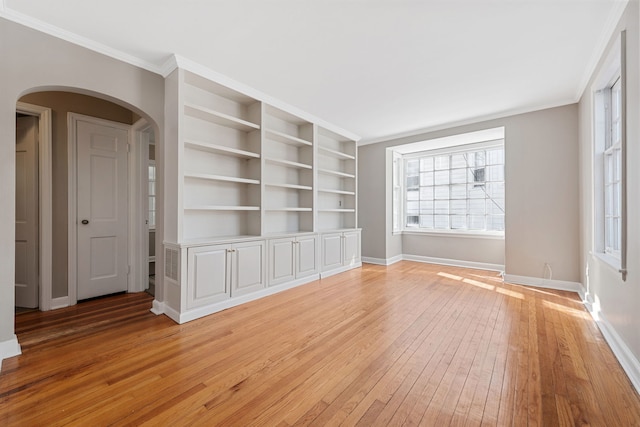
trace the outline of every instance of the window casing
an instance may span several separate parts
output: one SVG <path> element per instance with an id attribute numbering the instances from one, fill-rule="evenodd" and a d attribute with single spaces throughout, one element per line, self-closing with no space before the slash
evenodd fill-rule
<path id="1" fill-rule="evenodd" d="M 446 231 L 497 234 L 503 233 L 505 228 L 505 186 L 504 163 L 504 144 L 501 140 L 467 147 L 452 147 L 446 150 L 428 151 L 404 156 L 403 166 L 404 172 L 403 207 L 404 231 Z"/>
<path id="2" fill-rule="evenodd" d="M 156 168 L 155 161 L 150 160 L 148 166 L 148 225 L 149 229 L 155 229 L 156 221 Z"/>
<path id="3" fill-rule="evenodd" d="M 621 82 L 618 76 L 612 85 L 606 89 L 603 97 L 605 116 L 605 141 L 603 156 L 603 174 L 604 180 L 603 184 L 604 198 L 604 252 L 617 258 L 620 258 L 621 236 L 621 168 L 622 154 L 621 150 L 622 128 L 621 105 Z"/>

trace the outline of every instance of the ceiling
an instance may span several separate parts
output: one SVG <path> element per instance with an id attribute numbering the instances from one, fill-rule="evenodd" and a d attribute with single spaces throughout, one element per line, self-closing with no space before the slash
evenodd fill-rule
<path id="1" fill-rule="evenodd" d="M 460 123 L 577 102 L 627 1 L 617 0 L 174 0 L 5 0 L 0 9 L 3 16 L 49 32 L 159 73 L 174 53 L 333 124 L 370 142 Z"/>

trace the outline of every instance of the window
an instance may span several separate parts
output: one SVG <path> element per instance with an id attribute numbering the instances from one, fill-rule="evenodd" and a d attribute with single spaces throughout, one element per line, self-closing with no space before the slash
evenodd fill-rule
<path id="1" fill-rule="evenodd" d="M 503 140 L 462 147 L 451 147 L 445 150 L 429 151 L 404 156 L 404 230 L 420 230 L 484 232 L 503 232 L 505 228 L 505 196 L 504 151 Z"/>
<path id="2" fill-rule="evenodd" d="M 604 235 L 604 252 L 618 258 L 620 257 L 621 232 L 621 163 L 622 159 L 621 146 L 622 125 L 621 114 L 621 83 L 620 78 L 616 77 L 614 82 L 607 88 L 603 90 L 601 99 L 604 104 L 604 112 L 605 118 L 604 122 L 605 130 L 604 135 L 603 167 Z"/>

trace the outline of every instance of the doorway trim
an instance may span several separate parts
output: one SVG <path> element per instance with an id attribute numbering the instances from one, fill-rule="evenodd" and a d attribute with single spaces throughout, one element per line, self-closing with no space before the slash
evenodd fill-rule
<path id="1" fill-rule="evenodd" d="M 68 165 L 67 169 L 68 177 L 68 305 L 77 305 L 77 134 L 76 130 L 78 121 L 86 121 L 101 125 L 112 126 L 117 125 L 127 130 L 127 144 L 128 150 L 127 169 L 131 170 L 132 158 L 137 157 L 131 155 L 132 141 L 132 125 L 111 121 L 77 113 L 69 112 L 67 116 L 68 144 Z M 128 241 L 128 261 L 131 262 L 131 254 L 136 251 L 136 244 L 135 239 L 130 237 L 137 234 L 131 232 Z M 134 292 L 132 285 L 136 279 L 132 280 L 131 265 L 129 265 L 129 272 L 127 276 L 127 292 Z M 137 230 L 137 224 L 132 228 L 131 223 L 135 222 L 132 216 L 130 207 L 128 213 L 128 231 Z M 128 191 L 131 195 L 132 182 L 137 181 L 129 175 L 127 185 Z"/>
<path id="2" fill-rule="evenodd" d="M 145 119 L 140 119 L 131 126 L 130 134 L 129 177 L 129 212 L 130 217 L 129 226 L 129 261 L 131 268 L 128 288 L 128 292 L 141 292 L 148 288 L 148 258 L 149 254 L 148 231 L 148 154 L 149 136 L 147 132 L 152 128 Z"/>
<path id="3" fill-rule="evenodd" d="M 52 231 L 52 217 L 53 213 L 52 200 L 52 109 L 18 101 L 16 105 L 16 112 L 32 116 L 38 117 L 38 142 L 39 158 L 38 162 L 39 186 L 39 248 L 39 310 L 46 311 L 56 308 L 52 296 L 52 248 L 53 244 Z"/>

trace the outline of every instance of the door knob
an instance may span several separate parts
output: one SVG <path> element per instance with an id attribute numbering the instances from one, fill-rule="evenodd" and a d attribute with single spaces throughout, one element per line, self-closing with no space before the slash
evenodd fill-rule
<path id="1" fill-rule="evenodd" d="M 84 225 L 90 224 L 89 223 L 89 221 L 85 219 L 80 222 Z"/>

